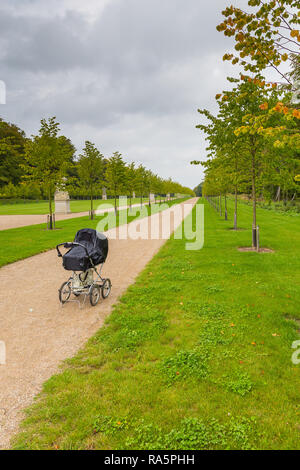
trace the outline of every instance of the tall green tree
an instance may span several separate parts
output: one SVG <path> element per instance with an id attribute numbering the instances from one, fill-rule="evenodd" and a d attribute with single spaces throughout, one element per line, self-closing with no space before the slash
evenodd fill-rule
<path id="1" fill-rule="evenodd" d="M 241 81 L 234 79 L 228 79 L 234 85 L 232 90 L 223 92 L 216 97 L 219 104 L 219 115 L 215 117 L 205 110 L 200 110 L 210 121 L 208 125 L 200 125 L 199 128 L 206 132 L 213 158 L 218 157 L 225 172 L 230 173 L 229 169 L 231 165 L 232 171 L 240 174 L 235 176 L 239 178 L 242 170 L 242 180 L 246 175 L 251 183 L 252 202 L 253 206 L 252 241 L 253 247 L 257 245 L 256 237 L 257 217 L 256 207 L 257 203 L 257 194 L 260 187 L 260 181 L 265 168 L 273 158 L 273 151 L 267 150 L 277 145 L 275 141 L 286 129 L 284 125 L 284 115 L 280 113 L 267 113 L 266 109 L 274 107 L 283 93 L 274 88 L 265 88 L 262 77 L 253 79 L 245 76 Z M 243 156 L 238 165 L 237 151 Z M 235 185 L 238 182 L 235 177 Z M 230 152 L 230 143 L 232 148 Z"/>
<path id="2" fill-rule="evenodd" d="M 25 161 L 22 166 L 28 180 L 34 181 L 41 185 L 48 196 L 50 223 L 50 229 L 53 229 L 53 214 L 52 203 L 53 195 L 57 187 L 63 186 L 65 177 L 67 173 L 67 169 L 72 161 L 75 153 L 75 148 L 67 138 L 63 136 L 58 136 L 60 129 L 55 117 L 47 119 L 42 119 L 39 134 L 26 141 L 25 148 Z"/>
<path id="3" fill-rule="evenodd" d="M 106 183 L 110 192 L 114 197 L 115 212 L 117 212 L 117 197 L 121 195 L 124 190 L 126 190 L 127 184 L 127 178 L 126 165 L 122 157 L 121 153 L 116 152 L 107 160 L 105 176 Z"/>
<path id="4" fill-rule="evenodd" d="M 146 192 L 147 178 L 147 171 L 143 165 L 139 165 L 139 166 L 136 171 L 136 186 L 140 196 L 140 203 L 142 207 L 143 201 L 143 197 Z"/>
<path id="5" fill-rule="evenodd" d="M 126 167 L 126 188 L 129 194 L 129 205 L 130 209 L 132 205 L 132 196 L 137 187 L 137 174 L 136 170 L 135 165 L 133 162 Z"/>
<path id="6" fill-rule="evenodd" d="M 0 188 L 10 183 L 14 185 L 18 184 L 21 180 L 23 171 L 21 166 L 24 162 L 24 150 L 26 141 L 26 137 L 24 132 L 14 124 L 8 123 L 0 118 Z"/>
<path id="7" fill-rule="evenodd" d="M 103 181 L 103 172 L 104 168 L 103 161 L 103 156 L 93 143 L 89 141 L 85 141 L 85 146 L 82 152 L 79 156 L 77 167 L 78 176 L 80 185 L 81 185 L 88 191 L 90 199 L 90 218 L 94 219 L 93 199 L 96 189 Z"/>

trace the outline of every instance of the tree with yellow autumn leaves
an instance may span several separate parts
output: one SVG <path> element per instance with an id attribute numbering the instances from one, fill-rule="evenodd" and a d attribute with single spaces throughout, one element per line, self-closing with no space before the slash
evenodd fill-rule
<path id="1" fill-rule="evenodd" d="M 300 76 L 299 46 L 300 42 L 298 2 L 286 0 L 266 2 L 258 0 L 249 0 L 248 4 L 251 9 L 249 13 L 231 5 L 223 11 L 224 21 L 216 28 L 227 36 L 235 38 L 235 54 L 228 53 L 222 58 L 244 67 L 244 73 L 237 79 L 228 79 L 232 84 L 232 89 L 219 93 L 216 97 L 219 108 L 218 116 L 213 116 L 206 110 L 198 110 L 209 121 L 196 127 L 205 132 L 209 143 L 208 152 L 209 159 L 203 162 L 193 161 L 193 165 L 201 163 L 205 166 L 204 192 L 208 195 L 219 194 L 221 186 L 228 187 L 224 180 L 220 186 L 220 175 L 226 179 L 235 194 L 235 228 L 237 228 L 237 193 L 250 189 L 253 207 L 252 246 L 257 247 L 257 229 L 256 204 L 258 193 L 268 199 L 276 186 L 287 196 L 290 192 L 294 198 L 299 191 L 297 176 L 300 171 L 300 112 L 298 103 L 295 99 L 295 85 Z M 262 73 L 269 68 L 274 69 L 282 82 L 268 82 Z M 281 65 L 290 62 L 290 68 L 288 72 Z"/>

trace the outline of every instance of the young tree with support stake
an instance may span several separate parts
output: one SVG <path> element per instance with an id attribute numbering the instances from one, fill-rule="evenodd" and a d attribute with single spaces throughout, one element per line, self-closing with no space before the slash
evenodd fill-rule
<path id="1" fill-rule="evenodd" d="M 126 165 L 123 159 L 121 154 L 119 152 L 115 152 L 107 161 L 106 168 L 105 178 L 108 188 L 114 197 L 115 213 L 117 212 L 117 197 L 121 195 L 122 191 L 126 190 L 127 184 L 127 180 Z"/>
<path id="2" fill-rule="evenodd" d="M 139 166 L 136 171 L 136 186 L 140 196 L 140 204 L 142 208 L 143 203 L 143 199 L 144 193 L 146 190 L 146 185 L 147 175 L 145 167 L 143 165 L 139 165 Z"/>
<path id="3" fill-rule="evenodd" d="M 96 188 L 102 183 L 103 179 L 103 156 L 93 143 L 86 141 L 84 149 L 82 154 L 80 154 L 79 159 L 77 166 L 78 175 L 80 183 L 87 189 L 90 197 L 90 217 L 92 221 L 94 217 L 93 200 L 95 193 Z"/>
<path id="4" fill-rule="evenodd" d="M 256 208 L 257 194 L 260 180 L 266 165 L 270 165 L 273 154 L 268 149 L 276 145 L 276 141 L 286 130 L 283 113 L 277 112 L 265 113 L 267 109 L 273 109 L 283 93 L 275 88 L 266 88 L 262 77 L 253 78 L 242 76 L 242 80 L 230 79 L 228 80 L 236 85 L 231 91 L 224 92 L 216 97 L 219 103 L 220 111 L 218 117 L 209 116 L 207 111 L 201 113 L 207 115 L 211 122 L 208 126 L 198 126 L 207 133 L 210 144 L 210 150 L 223 156 L 225 165 L 231 138 L 234 148 L 235 144 L 243 156 L 242 165 L 239 169 L 251 182 L 253 211 L 252 242 L 253 247 L 257 246 L 256 234 L 257 230 Z M 290 136 L 291 141 L 296 143 L 294 136 Z M 232 155 L 236 156 L 235 150 Z"/>
<path id="5" fill-rule="evenodd" d="M 133 193 L 136 189 L 137 185 L 137 174 L 136 170 L 135 165 L 133 162 L 126 167 L 126 188 L 129 193 L 129 207 L 131 210 L 132 204 L 132 197 Z"/>
<path id="6" fill-rule="evenodd" d="M 221 94 L 216 96 L 219 108 L 219 112 L 217 116 L 212 115 L 207 109 L 197 111 L 208 120 L 208 124 L 200 124 L 195 127 L 206 133 L 206 139 L 210 145 L 207 147 L 208 157 L 213 160 L 203 161 L 193 161 L 190 163 L 196 165 L 201 164 L 207 168 L 207 172 L 211 173 L 210 166 L 212 161 L 216 159 L 218 167 L 222 168 L 223 180 L 227 179 L 226 184 L 226 188 L 233 190 L 235 197 L 234 224 L 234 229 L 237 230 L 238 204 L 237 205 L 238 193 L 241 187 L 241 184 L 246 177 L 245 166 L 245 150 L 243 147 L 242 139 L 236 136 L 234 132 L 235 128 L 241 125 L 242 113 L 238 112 L 237 108 L 234 108 L 234 113 L 227 99 L 220 100 Z M 213 191 L 212 195 L 216 194 L 216 187 Z"/>
<path id="7" fill-rule="evenodd" d="M 148 196 L 149 200 L 148 202 L 149 208 L 151 205 L 151 201 L 150 196 L 154 188 L 155 183 L 154 182 L 154 176 L 151 170 L 146 170 L 145 179 L 145 186 Z"/>
<path id="8" fill-rule="evenodd" d="M 47 119 L 41 119 L 41 127 L 37 136 L 32 136 L 32 139 L 27 140 L 25 146 L 25 162 L 22 166 L 26 174 L 26 179 L 36 182 L 43 186 L 44 190 L 48 195 L 49 207 L 49 217 L 50 219 L 49 228 L 53 229 L 53 219 L 52 198 L 57 187 L 62 186 L 67 172 L 67 168 L 72 164 L 75 151 L 75 149 L 71 142 L 63 136 L 58 136 L 59 130 L 59 124 L 54 117 Z"/>

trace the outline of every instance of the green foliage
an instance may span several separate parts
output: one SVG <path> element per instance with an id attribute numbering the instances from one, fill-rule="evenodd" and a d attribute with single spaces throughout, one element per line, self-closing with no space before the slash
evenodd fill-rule
<path id="1" fill-rule="evenodd" d="M 79 160 L 75 161 L 75 149 L 71 141 L 64 136 L 59 136 L 59 124 L 53 116 L 47 120 L 42 118 L 39 134 L 27 140 L 24 132 L 15 125 L 5 122 L 0 117 L 0 197 L 13 199 L 22 198 L 47 198 L 49 202 L 49 212 L 52 213 L 52 206 L 50 200 L 56 188 L 68 190 L 71 197 L 89 197 L 91 201 L 91 214 L 93 207 L 93 200 L 95 196 L 101 196 L 103 186 L 107 187 L 109 195 L 113 195 L 115 199 L 121 195 L 127 195 L 131 198 L 133 191 L 142 197 L 152 192 L 160 196 L 167 193 L 185 196 L 195 196 L 193 191 L 169 179 L 165 180 L 143 167 L 136 168 L 134 163 L 127 165 L 119 152 L 115 152 L 111 158 L 104 158 L 93 143 L 86 141 L 84 148 L 79 156 Z"/>
<path id="2" fill-rule="evenodd" d="M 203 183 L 202 181 L 199 185 L 194 188 L 194 191 L 197 197 L 201 197 L 202 195 L 202 191 Z"/>
<path id="3" fill-rule="evenodd" d="M 78 175 L 81 183 L 93 194 L 93 190 L 95 185 L 100 183 L 103 179 L 103 156 L 92 142 L 86 141 L 83 153 L 79 155 L 79 158 L 77 166 Z"/>
<path id="4" fill-rule="evenodd" d="M 118 152 L 116 152 L 107 160 L 106 165 L 105 180 L 108 188 L 111 193 L 115 199 L 115 210 L 116 208 L 116 198 L 120 195 L 122 195 L 123 191 L 126 191 L 126 179 L 127 175 L 126 170 L 126 166 L 121 154 Z"/>
<path id="5" fill-rule="evenodd" d="M 91 203 L 90 212 L 91 219 L 93 216 L 93 197 L 95 193 L 96 186 L 103 182 L 103 170 L 104 172 L 103 156 L 92 142 L 86 141 L 84 149 L 82 154 L 80 154 L 78 163 L 77 164 L 77 169 L 80 185 L 86 188 L 89 194 Z"/>
<path id="6" fill-rule="evenodd" d="M 0 118 L 0 183 L 1 193 L 6 184 L 6 192 L 8 189 L 8 185 L 10 187 L 17 184 L 21 181 L 22 173 L 21 164 L 24 163 L 24 149 L 26 141 L 25 133 L 15 125 L 6 122 Z"/>
<path id="7" fill-rule="evenodd" d="M 130 202 L 131 205 L 131 200 L 133 193 L 135 190 L 137 186 L 137 174 L 136 170 L 135 165 L 133 162 L 126 167 L 126 188 L 129 194 Z"/>
<path id="8" fill-rule="evenodd" d="M 246 11 L 234 6 L 227 7 L 223 12 L 224 19 L 222 23 L 217 26 L 217 31 L 223 31 L 225 35 L 229 37 L 233 36 L 235 40 L 235 54 L 225 54 L 223 60 L 228 60 L 235 64 L 241 64 L 245 70 L 255 73 L 259 72 L 269 67 L 274 68 L 282 80 L 283 77 L 290 84 L 289 76 L 284 68 L 279 67 L 294 55 L 299 54 L 299 46 L 300 34 L 299 30 L 300 18 L 298 14 L 299 4 L 298 0 L 287 0 L 263 2 L 259 0 L 249 0 L 248 4 L 251 9 Z"/>
<path id="9" fill-rule="evenodd" d="M 243 76 L 241 81 L 229 78 L 229 82 L 233 84 L 232 90 L 228 90 L 216 96 L 219 109 L 218 115 L 214 116 L 206 109 L 198 111 L 209 123 L 196 126 L 205 133 L 208 144 L 209 160 L 200 163 L 205 167 L 205 180 L 203 186 L 203 194 L 207 196 L 215 196 L 234 192 L 236 201 L 234 228 L 237 228 L 237 203 L 238 193 L 243 192 L 251 193 L 253 208 L 253 217 L 252 224 L 255 228 L 257 224 L 256 212 L 257 200 L 259 193 L 270 194 L 270 188 L 281 187 L 284 193 L 294 194 L 299 191 L 299 187 L 293 178 L 300 168 L 299 149 L 297 147 L 297 119 L 290 119 L 287 130 L 287 121 L 284 112 L 274 111 L 279 100 L 283 100 L 281 110 L 291 97 L 282 90 L 266 86 L 262 76 L 252 79 Z M 278 140 L 282 143 L 284 150 L 277 145 Z M 273 110 L 267 113 L 267 109 Z"/>
<path id="10" fill-rule="evenodd" d="M 52 197 L 56 187 L 63 184 L 67 169 L 73 159 L 75 148 L 67 138 L 63 136 L 58 136 L 59 130 L 59 124 L 54 116 L 48 120 L 41 119 L 41 125 L 38 136 L 32 136 L 32 140 L 28 139 L 25 145 L 25 161 L 23 168 L 26 173 L 28 180 L 33 181 L 41 185 L 45 190 L 48 195 L 49 207 L 49 213 L 52 214 Z"/>

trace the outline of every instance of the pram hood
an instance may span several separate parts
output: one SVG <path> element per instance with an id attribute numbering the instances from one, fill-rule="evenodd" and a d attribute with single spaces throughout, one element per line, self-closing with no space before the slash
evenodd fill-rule
<path id="1" fill-rule="evenodd" d="M 96 266 L 97 265 L 105 262 L 108 252 L 108 240 L 105 235 L 93 229 L 86 228 L 78 231 L 75 236 L 74 241 L 75 242 L 85 246 L 73 246 L 63 257 L 63 265 L 66 270 L 81 271 L 85 271 L 92 267 L 92 262 Z M 89 255 L 88 257 L 85 248 L 87 249 Z M 90 258 L 92 260 L 91 264 Z"/>

